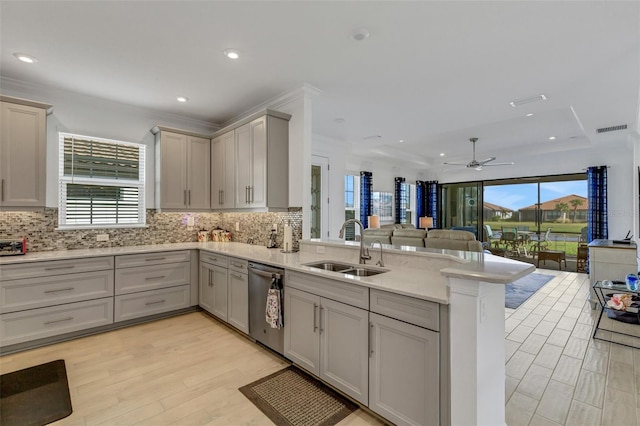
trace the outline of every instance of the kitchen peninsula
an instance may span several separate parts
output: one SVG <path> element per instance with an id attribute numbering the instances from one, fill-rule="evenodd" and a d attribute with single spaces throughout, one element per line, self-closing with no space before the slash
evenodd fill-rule
<path id="1" fill-rule="evenodd" d="M 415 371 L 416 377 L 431 377 L 434 383 L 422 384 L 429 396 L 437 389 L 431 404 L 438 422 L 442 424 L 504 424 L 504 285 L 534 271 L 533 266 L 499 257 L 477 253 L 422 249 L 384 247 L 385 272 L 373 276 L 359 277 L 308 267 L 307 263 L 338 259 L 342 262 L 358 263 L 358 246 L 342 241 L 301 241 L 300 253 L 283 253 L 263 247 L 238 243 L 185 243 L 32 253 L 18 257 L 0 258 L 0 279 L 4 304 L 5 288 L 26 283 L 29 279 L 10 275 L 12 271 L 27 267 L 33 271 L 46 264 L 51 276 L 58 267 L 81 266 L 81 261 L 99 263 L 90 267 L 98 270 L 96 280 L 114 283 L 111 274 L 132 271 L 139 262 L 167 262 L 166 256 L 174 256 L 173 265 L 180 265 L 184 274 L 171 286 L 156 291 L 172 290 L 186 301 L 174 312 L 181 312 L 198 305 L 198 255 L 213 253 L 281 267 L 286 270 L 285 294 L 307 294 L 319 298 L 321 307 L 335 302 L 325 290 L 330 288 L 352 296 L 354 289 L 366 296 L 357 308 L 371 319 L 363 337 L 372 349 L 363 346 L 367 356 L 363 361 L 375 370 L 377 352 L 390 350 L 382 341 L 397 323 L 428 334 L 428 341 L 436 344 L 437 352 L 428 365 L 436 368 L 432 371 Z M 429 423 L 434 417 L 433 410 L 422 417 L 403 419 L 401 409 L 397 418 L 375 409 L 376 404 L 383 406 L 389 401 L 380 401 L 381 395 L 374 390 L 390 378 L 384 375 L 368 383 L 368 389 L 359 389 L 371 409 L 399 424 L 417 420 Z M 130 299 L 140 291 L 123 286 L 120 295 L 101 293 L 99 300 L 104 302 L 104 311 L 108 311 L 110 298 Z M 284 354 L 300 366 L 307 367 L 290 354 L 296 353 L 295 336 L 289 336 Z M 1 337 L 4 342 L 7 328 L 6 319 L 21 313 L 6 311 L 3 304 Z M 84 334 L 109 329 L 107 324 L 85 330 Z M 285 309 L 285 334 L 289 325 Z M 379 259 L 376 251 L 370 264 Z M 344 305 L 358 304 L 347 301 Z M 390 370 L 383 366 L 382 373 Z"/>

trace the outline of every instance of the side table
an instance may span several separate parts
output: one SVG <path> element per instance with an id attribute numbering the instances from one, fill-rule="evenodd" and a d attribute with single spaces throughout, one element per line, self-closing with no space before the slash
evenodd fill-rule
<path id="1" fill-rule="evenodd" d="M 640 347 L 626 344 L 612 340 L 602 338 L 597 336 L 598 330 L 606 331 L 615 334 L 633 337 L 640 340 L 640 327 L 638 330 L 638 334 L 632 334 L 606 329 L 601 329 L 600 326 L 602 318 L 608 308 L 609 309 L 622 315 L 635 316 L 640 324 L 640 313 L 638 307 L 631 307 L 627 308 L 627 311 L 617 311 L 607 307 L 606 304 L 606 296 L 616 293 L 630 294 L 633 296 L 640 296 L 640 291 L 636 290 L 636 291 L 629 290 L 625 284 L 614 284 L 609 281 L 597 281 L 593 286 L 593 290 L 596 295 L 601 308 L 599 316 L 593 332 L 593 339 L 601 340 L 634 348 L 640 348 Z"/>
<path id="2" fill-rule="evenodd" d="M 540 261 L 542 260 L 544 265 L 546 260 L 552 260 L 557 262 L 560 270 L 563 268 L 561 262 L 564 261 L 566 269 L 567 265 L 566 260 L 566 255 L 564 251 L 550 250 L 543 250 L 538 252 L 537 263 L 536 267 L 539 267 Z"/>

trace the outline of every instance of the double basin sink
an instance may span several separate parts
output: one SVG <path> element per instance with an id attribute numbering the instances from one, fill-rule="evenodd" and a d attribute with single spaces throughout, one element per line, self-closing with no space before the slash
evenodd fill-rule
<path id="1" fill-rule="evenodd" d="M 362 265 L 353 265 L 330 261 L 322 261 L 303 264 L 306 266 L 313 268 L 361 277 L 373 276 L 382 273 L 387 272 L 387 270 L 370 268 Z"/>

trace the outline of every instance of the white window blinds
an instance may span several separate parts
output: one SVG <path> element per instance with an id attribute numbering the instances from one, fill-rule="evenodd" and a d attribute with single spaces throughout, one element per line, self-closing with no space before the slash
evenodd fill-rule
<path id="1" fill-rule="evenodd" d="M 144 176 L 145 154 L 145 145 L 136 144 L 64 133 L 59 133 L 60 151 L 60 171 L 59 224 L 61 228 L 140 226 L 145 224 L 145 208 L 144 204 L 145 182 Z"/>

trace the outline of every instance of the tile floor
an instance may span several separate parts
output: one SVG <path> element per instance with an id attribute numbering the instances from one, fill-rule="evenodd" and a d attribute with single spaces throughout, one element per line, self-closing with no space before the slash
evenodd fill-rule
<path id="1" fill-rule="evenodd" d="M 551 274 L 556 276 L 517 309 L 506 309 L 506 421 L 509 426 L 528 425 L 640 425 L 640 350 L 592 339 L 592 331 L 599 314 L 587 301 L 590 280 L 587 275 L 560 271 L 538 270 L 538 273 Z M 640 327 L 610 320 L 605 317 L 600 327 L 639 334 Z M 618 339 L 617 336 L 605 331 L 599 331 L 598 337 Z M 637 345 L 640 340 L 626 337 L 619 340 Z"/>

